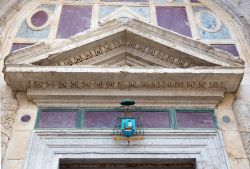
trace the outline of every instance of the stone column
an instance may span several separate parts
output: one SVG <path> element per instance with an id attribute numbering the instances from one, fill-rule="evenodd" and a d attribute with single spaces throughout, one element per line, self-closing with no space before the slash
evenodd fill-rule
<path id="1" fill-rule="evenodd" d="M 233 104 L 233 108 L 235 115 L 236 118 L 238 123 L 239 129 L 240 130 L 242 139 L 244 144 L 245 150 L 248 156 L 249 161 L 250 159 L 250 109 L 244 100 L 238 99 L 239 100 L 235 100 L 235 102 Z"/>

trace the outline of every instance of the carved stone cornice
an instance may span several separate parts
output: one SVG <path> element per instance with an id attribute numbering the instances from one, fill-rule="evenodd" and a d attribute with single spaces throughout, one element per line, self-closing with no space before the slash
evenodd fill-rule
<path id="1" fill-rule="evenodd" d="M 14 91 L 27 91 L 29 96 L 36 104 L 46 106 L 68 106 L 82 106 L 80 105 L 90 106 L 103 104 L 108 105 L 111 103 L 117 104 L 117 100 L 127 97 L 136 99 L 141 105 L 146 106 L 154 105 L 163 106 L 167 105 L 172 106 L 176 105 L 189 107 L 186 105 L 194 106 L 215 107 L 223 97 L 225 92 L 236 92 L 239 85 L 243 71 L 239 68 L 225 68 L 211 69 L 198 68 L 182 69 L 146 68 L 102 68 L 78 66 L 79 67 L 59 66 L 24 66 L 14 67 L 8 66 L 6 72 L 6 80 L 11 86 Z"/>
<path id="2" fill-rule="evenodd" d="M 17 66 L 13 65 L 7 67 L 5 70 L 5 79 L 9 85 L 10 84 L 14 91 L 24 91 L 31 86 L 42 86 L 47 83 L 47 87 L 53 84 L 55 86 L 61 84 L 65 84 L 64 88 L 82 88 L 79 86 L 89 83 L 95 87 L 104 88 L 100 84 L 110 83 L 116 85 L 120 88 L 122 86 L 130 83 L 132 84 L 136 83 L 137 88 L 141 88 L 146 83 L 156 85 L 156 87 L 170 86 L 170 88 L 179 88 L 174 84 L 179 83 L 185 88 L 185 86 L 191 86 L 195 83 L 196 88 L 209 88 L 210 84 L 219 84 L 215 86 L 223 87 L 226 92 L 233 92 L 237 91 L 239 85 L 244 71 L 240 68 L 233 68 L 221 67 L 216 69 L 212 68 L 196 68 L 184 69 L 176 68 L 178 69 L 158 68 L 126 68 L 128 67 L 114 68 L 88 67 L 80 65 L 76 67 L 58 66 L 29 66 L 21 65 Z"/>
<path id="3" fill-rule="evenodd" d="M 84 88 L 80 89 L 76 88 L 67 88 L 69 89 L 61 88 L 30 88 L 27 90 L 27 94 L 38 106 L 47 107 L 83 107 L 117 107 L 117 101 L 127 97 L 132 98 L 136 100 L 137 106 L 150 107 L 150 108 L 155 107 L 181 107 L 185 108 L 190 107 L 195 108 L 199 108 L 203 107 L 208 108 L 213 108 L 217 105 L 219 101 L 223 99 L 224 95 L 224 89 L 197 89 L 199 88 L 192 89 L 178 88 L 180 89 L 171 88 L 173 89 L 141 88 L 100 88 Z"/>

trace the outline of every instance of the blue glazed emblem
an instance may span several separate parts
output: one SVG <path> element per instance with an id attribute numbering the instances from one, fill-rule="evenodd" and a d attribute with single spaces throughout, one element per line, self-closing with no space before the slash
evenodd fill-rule
<path id="1" fill-rule="evenodd" d="M 123 133 L 126 137 L 130 137 L 131 136 L 135 133 L 136 133 L 136 122 L 134 118 L 122 118 L 121 121 L 121 129 Z"/>

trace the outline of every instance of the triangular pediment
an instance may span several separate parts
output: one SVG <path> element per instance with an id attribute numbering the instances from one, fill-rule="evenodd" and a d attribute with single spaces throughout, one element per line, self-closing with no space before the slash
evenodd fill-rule
<path id="1" fill-rule="evenodd" d="M 94 65 L 104 66 L 106 64 L 100 64 L 98 63 L 112 62 L 110 58 L 114 59 L 113 62 L 119 59 L 120 55 L 130 54 L 130 63 L 135 62 L 133 66 L 145 65 L 168 68 L 187 68 L 201 66 L 224 66 L 243 67 L 243 60 L 235 58 L 230 54 L 210 46 L 173 32 L 156 27 L 138 20 L 133 19 L 127 21 L 113 20 L 106 23 L 95 30 L 90 30 L 80 34 L 76 35 L 69 39 L 61 42 L 57 42 L 50 44 L 41 43 L 25 49 L 10 54 L 5 60 L 5 64 L 27 64 L 45 66 L 62 66 L 85 65 L 93 66 Z M 122 8 L 122 11 L 127 10 Z"/>
<path id="2" fill-rule="evenodd" d="M 236 58 L 228 53 L 184 36 L 134 19 L 131 20 L 122 18 L 109 21 L 103 24 L 98 28 L 78 34 L 68 39 L 55 42 L 50 44 L 40 43 L 24 49 L 16 51 L 5 58 L 4 73 L 4 77 L 7 84 L 11 86 L 14 91 L 27 91 L 28 95 L 35 101 L 40 100 L 39 102 L 51 97 L 55 100 L 59 98 L 67 102 L 67 98 L 73 98 L 77 101 L 81 98 L 86 96 L 91 102 L 95 97 L 100 98 L 100 93 L 105 92 L 109 94 L 105 95 L 112 99 L 121 95 L 117 91 L 123 92 L 123 96 L 129 97 L 131 96 L 145 99 L 140 95 L 144 95 L 150 100 L 165 100 L 169 96 L 169 100 L 176 99 L 181 103 L 190 103 L 190 97 L 194 104 L 210 103 L 214 105 L 218 103 L 223 97 L 224 92 L 236 92 L 242 79 L 244 71 L 244 63 L 240 58 Z M 45 89 L 51 90 L 52 89 L 60 95 L 51 96 L 50 91 L 46 96 L 42 96 Z M 92 90 L 101 92 L 91 93 Z M 63 90 L 66 93 L 60 96 Z M 62 103 L 58 99 L 56 103 Z M 113 92 L 112 97 L 109 92 Z"/>

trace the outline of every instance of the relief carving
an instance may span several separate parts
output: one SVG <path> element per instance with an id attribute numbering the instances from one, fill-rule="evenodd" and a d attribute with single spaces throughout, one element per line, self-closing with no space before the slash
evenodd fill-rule
<path id="1" fill-rule="evenodd" d="M 2 106 L 1 107 L 1 150 L 2 160 L 3 160 L 5 152 L 9 142 L 10 138 L 10 136 L 15 119 L 16 113 L 16 111 L 18 107 L 17 101 L 11 98 L 3 97 L 1 99 Z"/>
<path id="2" fill-rule="evenodd" d="M 78 89 L 85 88 L 136 88 L 160 88 L 171 89 L 175 88 L 186 89 L 224 89 L 224 84 L 221 82 L 190 82 L 160 81 L 128 81 L 124 82 L 114 81 L 29 81 L 27 85 L 26 83 L 26 88 L 80 88 Z"/>
<path id="3" fill-rule="evenodd" d="M 101 55 L 111 51 L 111 50 L 122 47 L 128 47 L 132 49 L 135 49 L 139 51 L 149 55 L 166 62 L 176 65 L 176 67 L 183 68 L 189 68 L 197 65 L 191 62 L 186 59 L 183 59 L 177 56 L 169 56 L 169 54 L 165 53 L 164 52 L 154 48 L 150 47 L 150 46 L 134 40 L 127 40 L 129 41 L 121 40 L 117 40 L 119 41 L 114 41 L 108 42 L 105 44 L 101 46 L 95 48 L 88 51 L 84 51 L 82 54 L 68 58 L 62 61 L 55 63 L 54 64 L 54 65 L 61 66 L 69 66 L 77 64 L 85 64 L 83 65 L 91 64 L 91 62 L 85 62 L 89 59 L 94 58 Z M 152 60 L 151 58 L 152 62 L 154 62 L 153 58 Z M 85 61 L 84 63 L 82 62 Z"/>

